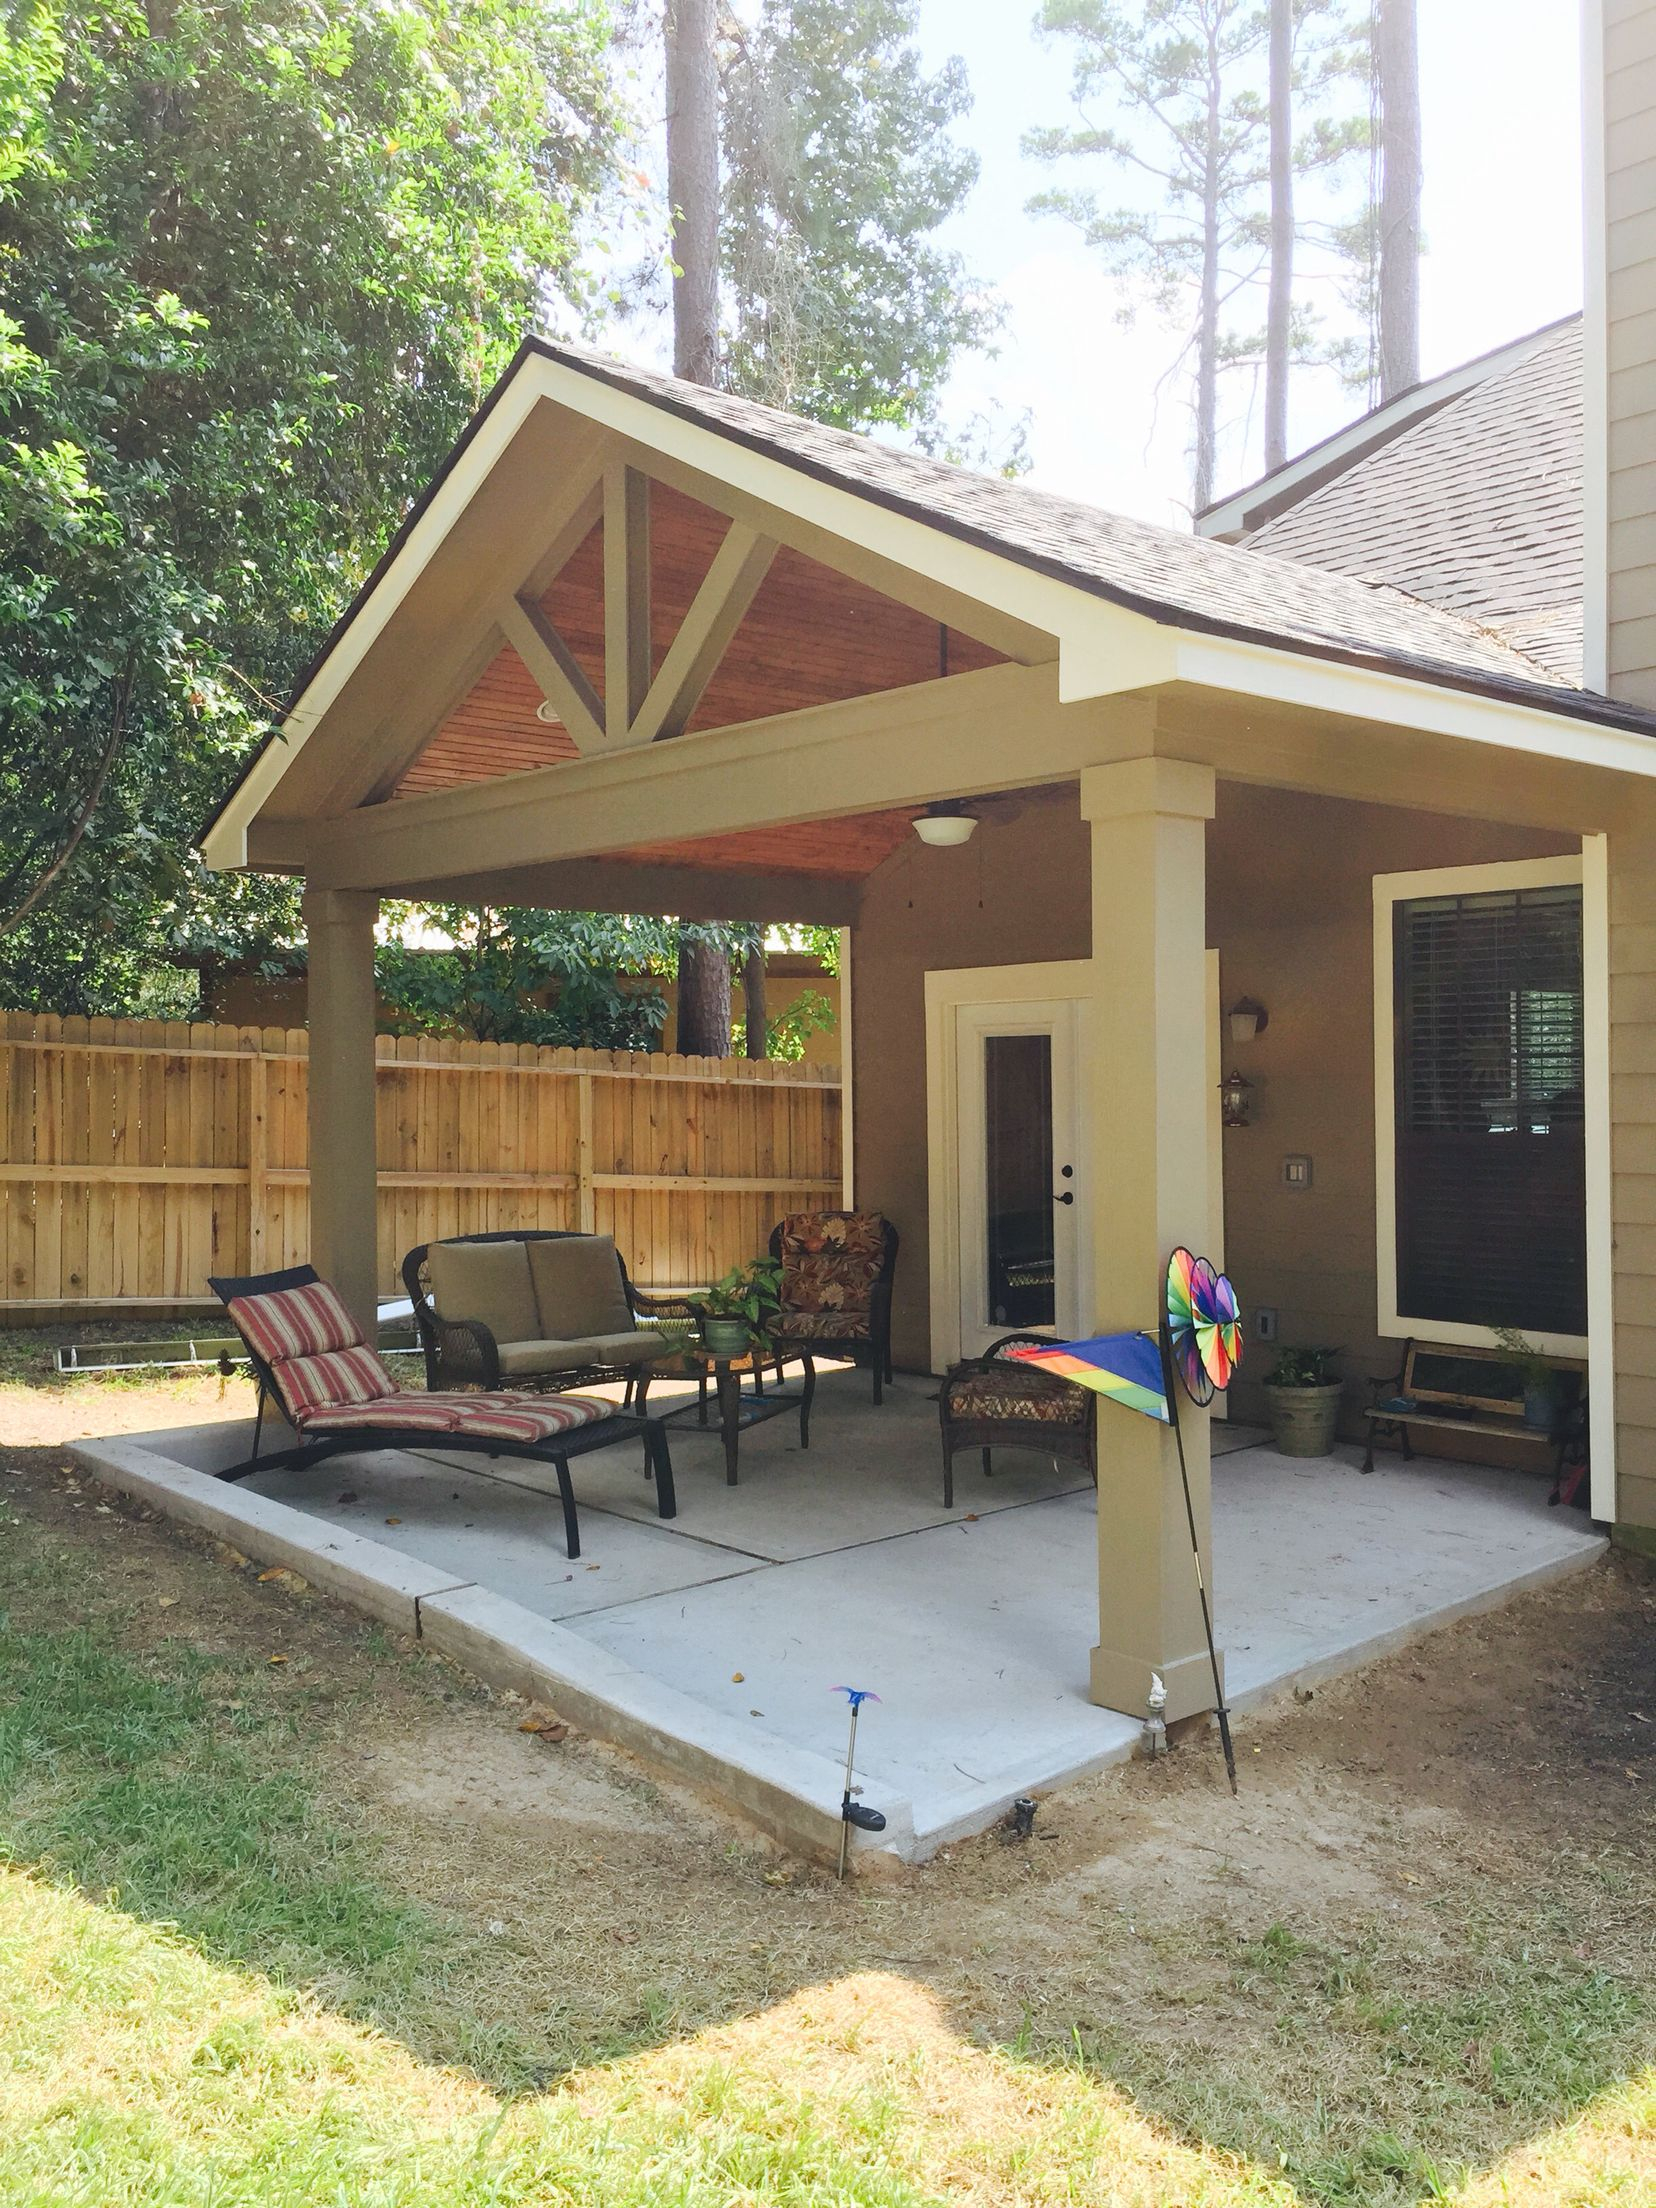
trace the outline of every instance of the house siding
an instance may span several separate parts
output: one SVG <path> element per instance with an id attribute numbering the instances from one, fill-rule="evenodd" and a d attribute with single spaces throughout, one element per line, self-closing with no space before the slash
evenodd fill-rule
<path id="1" fill-rule="evenodd" d="M 1602 358 L 1605 484 L 1606 683 L 1613 696 L 1656 708 L 1656 7 L 1651 0 L 1602 0 L 1602 94 L 1589 124 L 1589 157 L 1602 156 L 1604 234 L 1596 284 L 1602 299 Z"/>
<path id="2" fill-rule="evenodd" d="M 1656 1529 L 1656 829 L 1611 835 L 1608 846 L 1611 1111 L 1611 1158 L 1614 1226 L 1613 1287 L 1615 1317 L 1617 1465 L 1617 1522 Z"/>

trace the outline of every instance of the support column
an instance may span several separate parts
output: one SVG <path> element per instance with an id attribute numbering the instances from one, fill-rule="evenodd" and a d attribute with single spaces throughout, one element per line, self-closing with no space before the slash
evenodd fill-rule
<path id="1" fill-rule="evenodd" d="M 303 905 L 308 947 L 310 1238 L 311 1263 L 334 1285 L 372 1342 L 376 1337 L 377 1241 L 374 936 L 379 901 L 373 892 L 306 888 Z"/>
<path id="2" fill-rule="evenodd" d="M 1160 1283 L 1169 1252 L 1181 1242 L 1201 1253 L 1208 1231 L 1206 825 L 1214 810 L 1214 770 L 1174 758 L 1146 757 L 1086 770 L 1081 777 L 1081 810 L 1091 825 L 1093 1036 L 1088 1095 L 1095 1316 L 1100 1332 L 1152 1325 L 1159 1318 Z M 1154 1671 L 1166 1682 L 1169 1721 L 1210 1709 L 1214 1701 L 1174 1436 L 1168 1428 L 1101 1403 L 1099 1414 L 1099 1642 L 1091 1654 L 1093 1701 L 1134 1715 L 1145 1712 Z M 1180 1412 L 1204 1572 L 1211 1588 L 1208 1414 L 1183 1400 Z"/>

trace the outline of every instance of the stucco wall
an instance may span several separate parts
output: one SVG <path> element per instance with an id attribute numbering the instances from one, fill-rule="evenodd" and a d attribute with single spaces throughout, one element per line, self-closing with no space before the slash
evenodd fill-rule
<path id="1" fill-rule="evenodd" d="M 1090 951 L 1089 836 L 1073 787 L 1056 800 L 1031 803 L 1017 818 L 987 820 L 968 845 L 952 851 L 907 844 L 870 879 L 853 941 L 852 998 L 856 1184 L 859 1203 L 886 1212 L 902 1236 L 892 1325 L 894 1361 L 912 1370 L 929 1364 L 925 975 L 929 969 L 991 966 L 1086 957 Z"/>
<path id="2" fill-rule="evenodd" d="M 1268 1006 L 1270 1027 L 1253 1045 L 1226 1054 L 1258 1085 L 1254 1126 L 1226 1133 L 1227 1260 L 1250 1303 L 1277 1306 L 1283 1339 L 1341 1344 L 1349 1372 L 1385 1371 L 1392 1349 L 1375 1335 L 1371 877 L 1377 873 L 1532 856 L 1579 847 L 1569 841 L 1435 816 L 1222 783 L 1209 845 L 1209 941 L 1220 946 L 1224 1003 L 1248 993 Z M 1089 956 L 1089 840 L 1072 794 L 1001 823 L 990 819 L 963 851 L 904 850 L 869 882 L 856 939 L 853 1000 L 858 1200 L 893 1217 L 903 1238 L 894 1321 L 895 1360 L 915 1370 L 929 1361 L 924 981 L 927 968 L 988 966 Z M 1280 1183 L 1283 1156 L 1309 1153 L 1315 1164 L 1312 1190 L 1293 1194 Z M 1238 1416 L 1258 1411 L 1257 1395 L 1244 1386 L 1235 1400 Z"/>

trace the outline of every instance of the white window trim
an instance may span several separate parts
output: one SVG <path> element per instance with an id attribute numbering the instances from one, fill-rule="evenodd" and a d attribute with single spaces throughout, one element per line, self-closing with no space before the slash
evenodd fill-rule
<path id="1" fill-rule="evenodd" d="M 1393 909 L 1398 902 L 1416 898 L 1584 884 L 1585 864 L 1577 855 L 1374 876 L 1374 1012 L 1377 1331 L 1383 1339 L 1423 1338 L 1459 1346 L 1497 1347 L 1491 1327 L 1409 1316 L 1398 1309 L 1396 1245 L 1396 1155 Z M 1602 962 L 1596 946 L 1594 900 L 1584 894 L 1584 1015 L 1587 1031 L 1586 1118 L 1589 1317 L 1588 1335 L 1536 1332 L 1528 1337 L 1546 1354 L 1586 1358 L 1599 1327 L 1593 1291 L 1598 1271 L 1594 1221 L 1599 1171 L 1595 1157 L 1607 1139 L 1607 1101 L 1594 1038 L 1598 1030 L 1596 975 Z M 1598 1234 L 1608 1237 L 1607 1215 Z M 1609 1355 L 1594 1362 L 1609 1368 Z"/>

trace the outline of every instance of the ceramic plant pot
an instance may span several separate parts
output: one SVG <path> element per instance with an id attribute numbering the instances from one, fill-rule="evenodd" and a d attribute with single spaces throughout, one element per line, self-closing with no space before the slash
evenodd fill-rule
<path id="1" fill-rule="evenodd" d="M 1330 1455 L 1335 1444 L 1343 1386 L 1337 1381 L 1314 1386 L 1292 1386 L 1272 1385 L 1265 1390 L 1275 1444 L 1282 1454 L 1294 1457 L 1318 1457 Z"/>
<path id="2" fill-rule="evenodd" d="M 709 1317 L 702 1323 L 702 1346 L 714 1356 L 734 1358 L 745 1354 L 749 1346 L 749 1329 L 745 1319 L 726 1317 Z"/>

